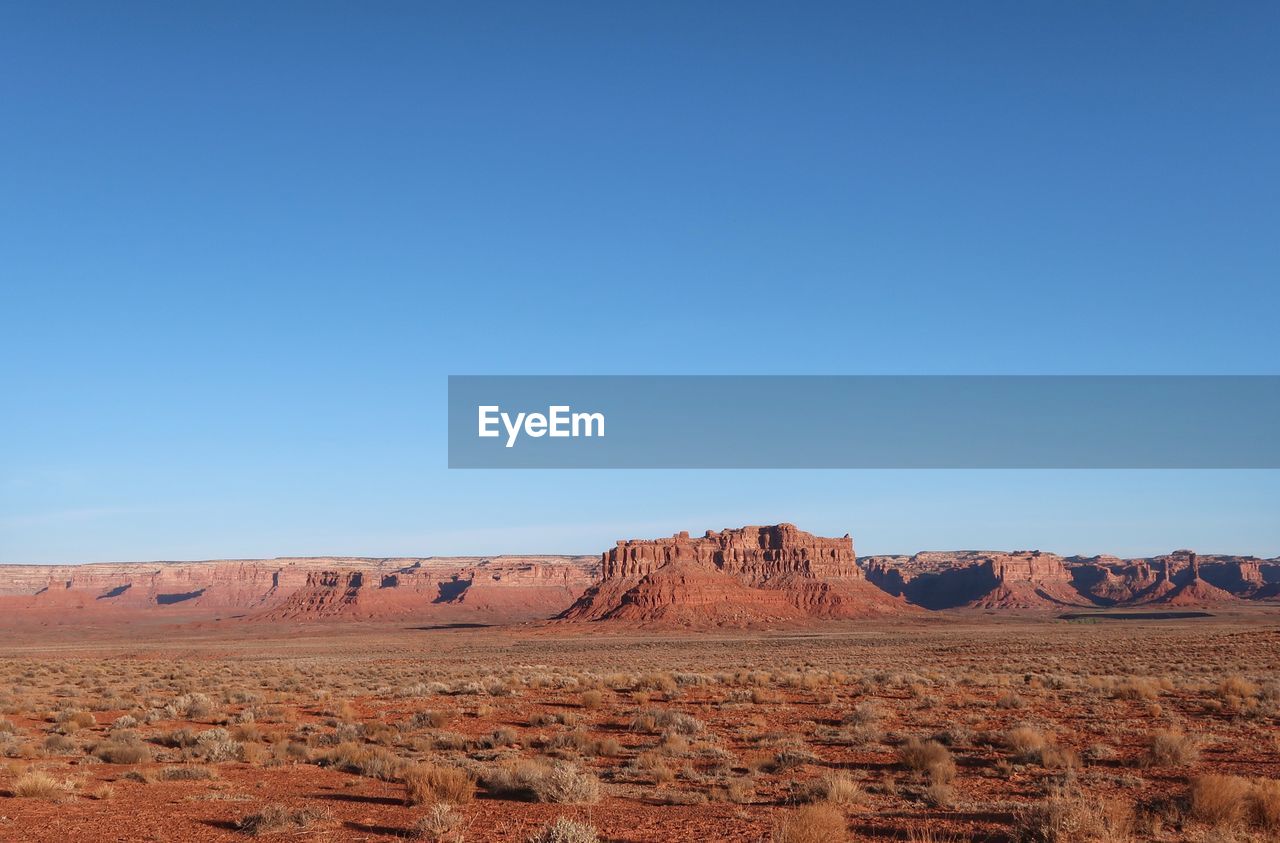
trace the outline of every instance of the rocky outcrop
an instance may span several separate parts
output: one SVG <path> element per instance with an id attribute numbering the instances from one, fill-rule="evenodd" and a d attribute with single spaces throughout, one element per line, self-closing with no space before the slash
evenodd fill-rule
<path id="1" fill-rule="evenodd" d="M 573 602 L 597 577 L 594 557 L 498 557 L 438 558 L 294 558 L 68 566 L 0 566 L 0 624 L 34 618 L 52 623 L 139 616 L 176 619 L 235 618 L 264 620 L 357 619 L 481 620 L 498 623 L 551 617 Z"/>
<path id="2" fill-rule="evenodd" d="M 601 556 L 601 579 L 560 617 L 569 621 L 617 621 L 648 626 L 752 626 L 805 621 L 816 618 L 856 618 L 910 611 L 906 603 L 869 583 L 858 566 L 851 537 L 822 538 L 787 524 L 713 531 L 693 539 L 686 531 L 665 539 L 620 541 Z"/>
<path id="3" fill-rule="evenodd" d="M 1166 555 L 1126 560 L 1113 556 L 1063 557 L 1038 551 L 997 552 L 985 551 L 929 552 L 910 556 L 877 556 L 858 560 L 871 582 L 918 605 L 933 609 L 968 607 L 989 610 L 1046 610 L 1076 606 L 1092 607 L 1163 605 L 1186 607 L 1222 606 L 1246 599 L 1263 600 L 1279 590 L 1267 581 L 1268 562 L 1254 557 L 1202 556 L 1190 550 L 1178 550 Z"/>

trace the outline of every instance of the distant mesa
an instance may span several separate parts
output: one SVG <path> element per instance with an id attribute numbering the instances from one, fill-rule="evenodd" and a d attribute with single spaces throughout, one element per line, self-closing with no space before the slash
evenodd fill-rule
<path id="1" fill-rule="evenodd" d="M 426 623 L 505 623 L 545 619 L 572 603 L 598 577 L 594 556 L 499 556 L 487 557 L 363 558 L 335 557 L 50 566 L 0 565 L 0 624 L 74 625 L 91 621 L 198 621 L 217 618 L 233 618 L 263 622 L 401 620 Z"/>
<path id="2" fill-rule="evenodd" d="M 1063 556 L 1039 550 L 925 551 L 913 555 L 856 557 L 851 537 L 823 538 L 786 523 L 618 542 L 599 556 L 504 556 L 383 558 L 323 557 L 74 565 L 0 565 L 0 628 L 124 622 L 184 623 L 218 619 L 264 622 L 387 621 L 436 628 L 543 621 L 606 622 L 656 628 L 783 627 L 833 620 L 925 615 L 929 611 L 1048 614 L 1068 609 L 1127 608 L 1151 612 L 1166 608 L 1229 608 L 1255 604 L 1280 606 L 1280 559 L 1177 551 L 1147 558 Z"/>
<path id="3" fill-rule="evenodd" d="M 1246 600 L 1274 600 L 1280 580 L 1280 564 L 1273 560 L 1233 556 L 1200 556 L 1190 550 L 1179 550 L 1163 556 L 1125 560 L 1113 556 L 1069 557 L 1038 551 L 974 551 L 922 552 L 910 557 L 894 556 L 863 557 L 859 562 L 871 582 L 913 604 L 932 610 L 953 609 L 1012 610 L 1029 611 L 1080 608 L 1158 606 L 1207 607 L 1237 604 Z"/>
<path id="4" fill-rule="evenodd" d="M 858 564 L 851 538 L 820 538 L 787 523 L 708 532 L 695 539 L 686 531 L 665 539 L 620 541 L 601 556 L 601 579 L 559 617 L 566 621 L 607 621 L 663 627 L 755 626 L 821 619 L 861 618 L 915 612 L 915 608 L 869 583 Z"/>

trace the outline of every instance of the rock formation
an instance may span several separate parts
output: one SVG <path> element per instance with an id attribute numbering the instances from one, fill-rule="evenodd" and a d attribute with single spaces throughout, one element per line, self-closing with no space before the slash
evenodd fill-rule
<path id="1" fill-rule="evenodd" d="M 752 626 L 795 622 L 817 618 L 856 618 L 910 611 L 906 603 L 869 584 L 858 565 L 851 538 L 822 538 L 803 531 L 790 524 L 706 532 L 702 537 L 692 539 L 686 531 L 665 539 L 620 541 L 601 556 L 601 579 L 560 617 L 570 621 L 621 621 L 648 626 Z"/>
<path id="2" fill-rule="evenodd" d="M 1035 551 L 998 552 L 988 551 L 926 552 L 910 556 L 881 556 L 859 559 L 870 581 L 889 592 L 928 609 L 973 608 L 992 610 L 1049 610 L 1068 607 L 1155 606 L 1205 607 L 1229 605 L 1245 599 L 1262 600 L 1275 598 L 1280 590 L 1269 578 L 1270 562 L 1252 557 L 1202 556 L 1188 550 L 1181 550 L 1152 558 L 1122 559 L 1112 556 L 1066 557 Z"/>
<path id="3" fill-rule="evenodd" d="M 441 558 L 295 558 L 59 566 L 0 566 L 0 622 L 76 623 L 89 618 L 111 619 L 139 616 L 185 620 L 232 618 L 270 621 L 328 619 L 514 622 L 551 617 L 575 600 L 597 577 L 594 557 L 497 557 Z"/>

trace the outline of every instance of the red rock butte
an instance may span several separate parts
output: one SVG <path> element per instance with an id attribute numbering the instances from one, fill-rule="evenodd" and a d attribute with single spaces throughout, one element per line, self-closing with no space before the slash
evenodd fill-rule
<path id="1" fill-rule="evenodd" d="M 869 584 L 857 562 L 851 537 L 821 538 L 785 523 L 772 526 L 752 526 L 707 533 L 696 539 L 685 531 L 665 539 L 620 541 L 601 556 L 602 579 L 559 617 L 569 621 L 622 621 L 644 626 L 750 626 L 829 618 L 855 618 L 915 611 L 904 601 Z"/>

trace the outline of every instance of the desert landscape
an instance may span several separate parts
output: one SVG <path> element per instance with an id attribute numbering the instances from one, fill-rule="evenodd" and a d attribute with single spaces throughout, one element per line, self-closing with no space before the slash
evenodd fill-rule
<path id="1" fill-rule="evenodd" d="M 326 558 L 0 567 L 0 840 L 213 840 L 644 841 L 1239 841 L 1280 839 L 1280 560 L 1179 552 L 1143 559 L 1065 556 L 1039 551 L 961 551 L 857 558 L 851 537 L 824 538 L 783 524 L 622 541 L 600 555 L 368 559 Z"/>

